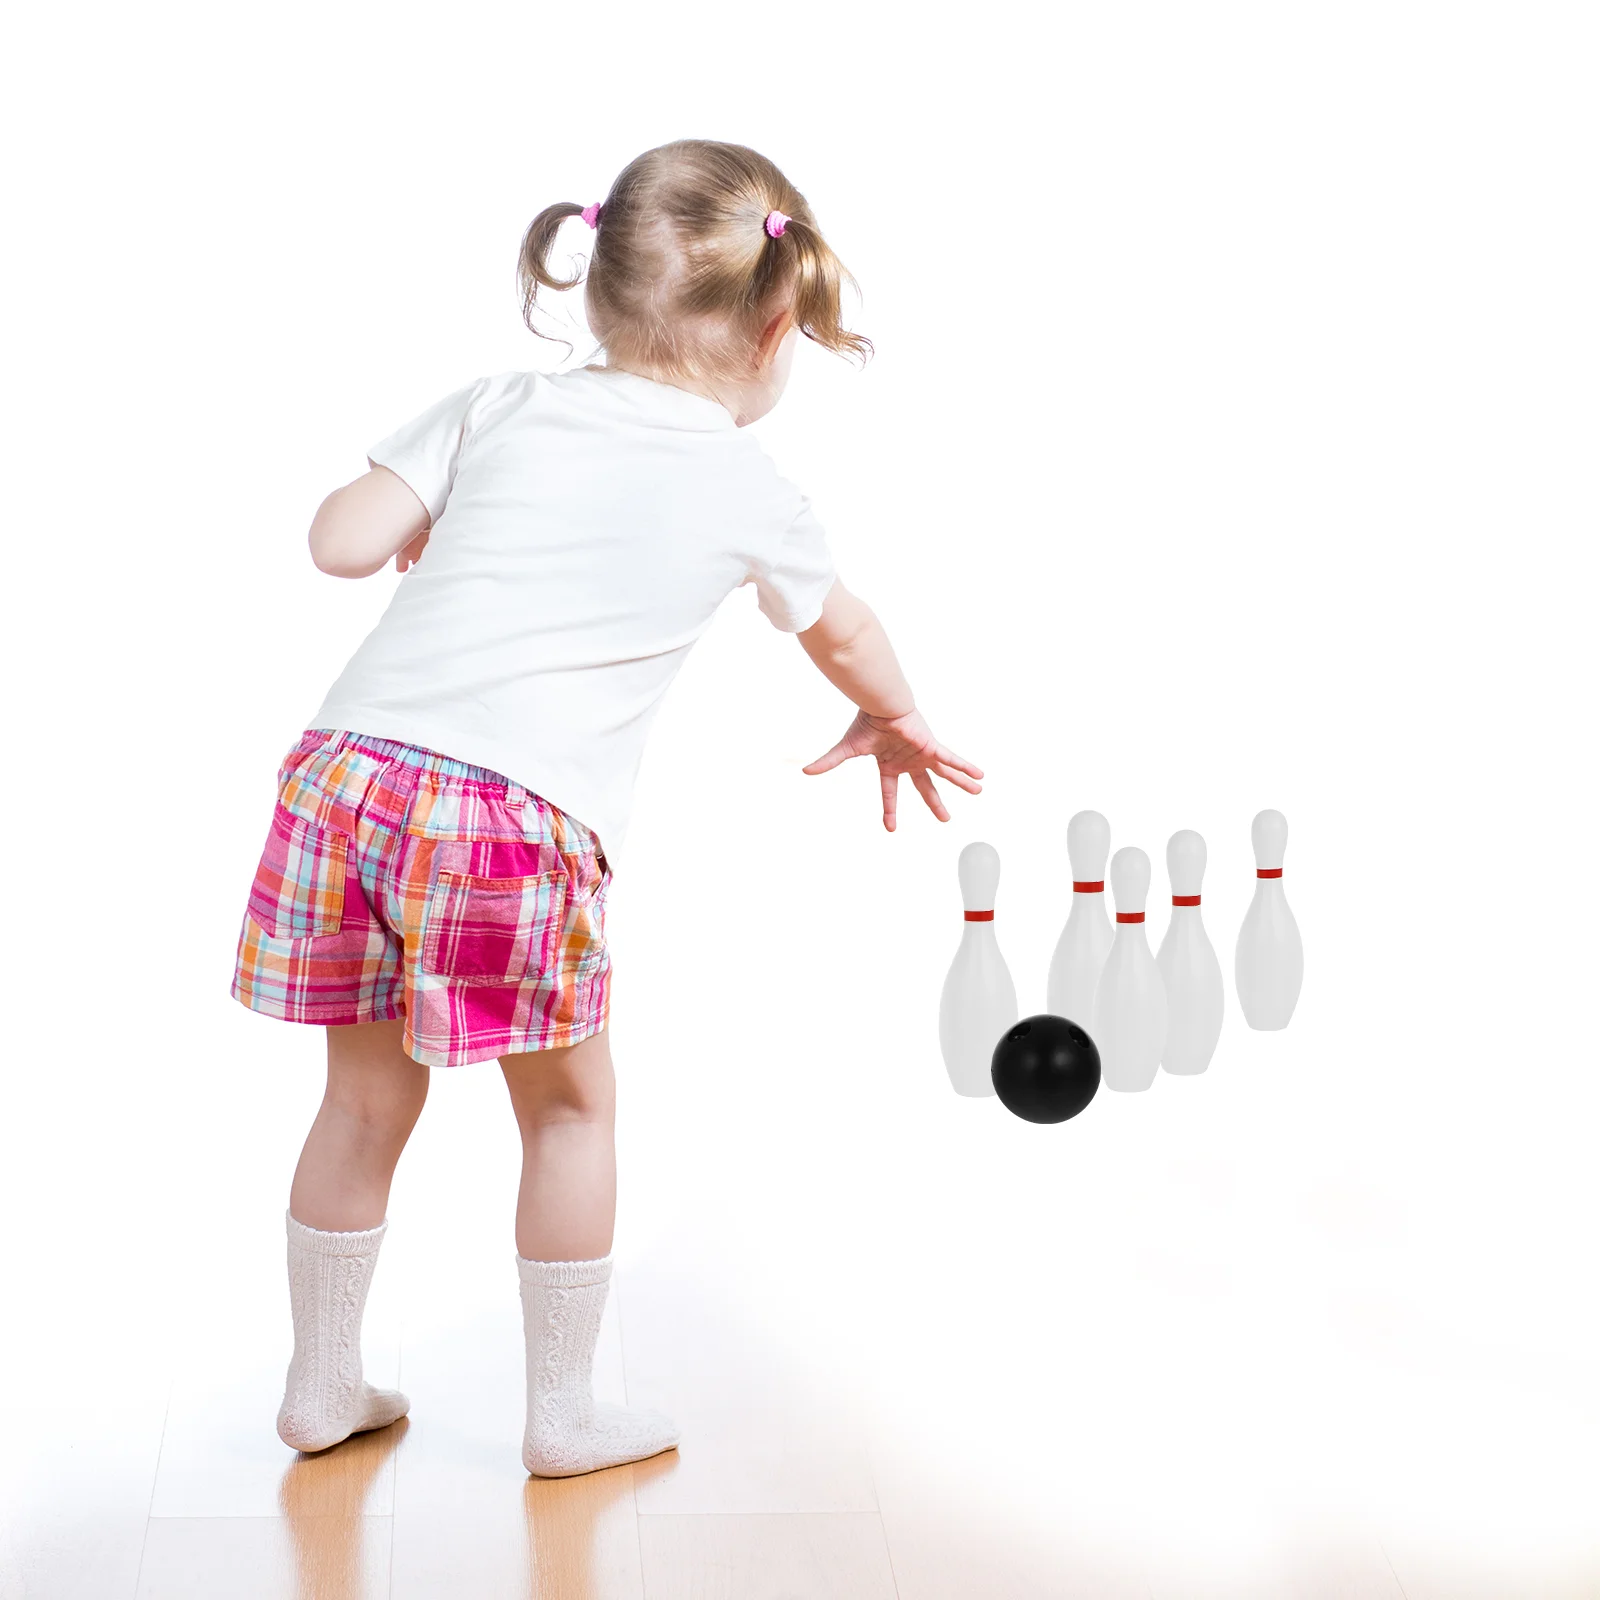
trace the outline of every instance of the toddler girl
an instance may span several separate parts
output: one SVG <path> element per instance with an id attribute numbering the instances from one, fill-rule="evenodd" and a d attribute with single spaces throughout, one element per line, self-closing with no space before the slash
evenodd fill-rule
<path id="1" fill-rule="evenodd" d="M 579 216 L 594 232 L 585 303 L 607 361 L 557 375 L 518 370 L 484 377 L 442 399 L 370 450 L 369 472 L 326 498 L 310 527 L 311 556 L 324 573 L 361 578 L 394 561 L 406 577 L 281 764 L 274 813 L 240 932 L 232 994 L 255 1011 L 327 1027 L 327 1088 L 294 1174 L 286 1219 L 294 1349 L 277 1430 L 288 1445 L 316 1451 L 405 1415 L 408 1398 L 363 1382 L 359 1323 L 382 1237 L 393 1170 L 425 1100 L 430 1069 L 499 1059 L 524 1144 L 515 1233 L 527 1349 L 526 1470 L 561 1477 L 651 1456 L 678 1442 L 669 1417 L 594 1403 L 590 1370 L 610 1274 L 615 1202 L 614 1081 L 606 1034 L 610 980 L 603 913 L 645 735 L 670 681 L 728 593 L 753 583 L 760 608 L 860 710 L 843 737 L 808 773 L 868 754 L 880 765 L 884 826 L 894 828 L 898 776 L 906 774 L 939 820 L 949 819 L 932 775 L 977 794 L 981 772 L 934 740 L 875 615 L 837 580 L 821 525 L 744 429 L 778 401 L 801 333 L 831 350 L 866 355 L 868 342 L 840 325 L 841 268 L 803 197 L 768 159 L 738 145 L 686 140 L 645 152 L 622 172 L 601 205 L 551 205 L 527 229 L 519 267 L 529 327 L 538 291 L 572 288 L 546 265 L 562 222 Z"/>

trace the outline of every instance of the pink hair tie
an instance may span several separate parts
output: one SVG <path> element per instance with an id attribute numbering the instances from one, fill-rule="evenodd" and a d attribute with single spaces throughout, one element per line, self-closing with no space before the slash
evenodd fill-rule
<path id="1" fill-rule="evenodd" d="M 776 238 L 784 235 L 786 224 L 792 219 L 774 208 L 767 216 L 764 224 L 766 233 L 771 237 Z"/>
<path id="2" fill-rule="evenodd" d="M 603 203 L 597 202 L 584 208 L 581 212 L 581 218 L 592 230 L 598 227 Z"/>

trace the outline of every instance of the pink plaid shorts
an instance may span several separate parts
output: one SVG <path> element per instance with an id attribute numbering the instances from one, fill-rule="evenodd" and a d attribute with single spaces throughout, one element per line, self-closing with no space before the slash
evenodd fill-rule
<path id="1" fill-rule="evenodd" d="M 342 730 L 310 729 L 301 736 L 278 770 L 278 793 L 238 939 L 232 995 L 250 1008 L 285 1020 L 334 1025 L 404 1017 L 403 1048 L 420 1064 L 453 1066 L 570 1044 L 603 1030 L 608 1018 L 611 964 L 604 937 L 604 908 L 612 876 L 596 836 L 584 825 L 502 775 L 417 746 Z"/>

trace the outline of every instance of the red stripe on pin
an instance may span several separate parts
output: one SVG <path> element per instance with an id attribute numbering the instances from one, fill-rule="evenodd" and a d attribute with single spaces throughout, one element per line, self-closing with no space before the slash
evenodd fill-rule
<path id="1" fill-rule="evenodd" d="M 1100 893 L 1104 891 L 1104 880 L 1096 881 L 1074 881 L 1072 888 L 1075 893 Z"/>
<path id="2" fill-rule="evenodd" d="M 1283 873 L 1283 868 L 1276 869 L 1257 869 L 1257 878 L 1270 879 L 1282 878 Z"/>
<path id="3" fill-rule="evenodd" d="M 965 911 L 964 916 L 966 921 L 973 922 L 985 922 L 994 920 L 994 910 L 982 911 Z"/>
<path id="4" fill-rule="evenodd" d="M 1141 912 L 1118 912 L 1115 919 L 1119 923 L 1142 923 L 1145 919 L 1145 914 Z"/>
<path id="5" fill-rule="evenodd" d="M 1190 896 L 1173 895 L 1172 900 L 1172 905 L 1188 907 L 1201 905 L 1201 896 L 1197 894 Z"/>

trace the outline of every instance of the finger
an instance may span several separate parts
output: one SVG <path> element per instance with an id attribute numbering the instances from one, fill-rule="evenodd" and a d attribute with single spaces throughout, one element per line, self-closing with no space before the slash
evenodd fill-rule
<path id="1" fill-rule="evenodd" d="M 820 774 L 833 769 L 849 758 L 854 753 L 849 749 L 846 741 L 842 740 L 830 750 L 801 770 L 808 774 Z"/>
<path id="2" fill-rule="evenodd" d="M 881 788 L 883 804 L 883 819 L 885 827 L 888 831 L 895 831 L 896 821 L 898 773 L 884 772 L 881 776 Z"/>
<path id="3" fill-rule="evenodd" d="M 983 771 L 975 764 L 961 757 L 941 744 L 935 748 L 933 760 L 955 768 L 975 778 L 981 779 L 984 775 Z"/>
<path id="4" fill-rule="evenodd" d="M 940 777 L 971 794 L 978 794 L 982 792 L 982 785 L 962 771 L 941 762 L 930 763 L 929 769 Z"/>
<path id="5" fill-rule="evenodd" d="M 926 802 L 929 808 L 942 823 L 950 820 L 949 814 L 944 806 L 931 777 L 925 769 L 911 775 L 913 783 Z"/>

